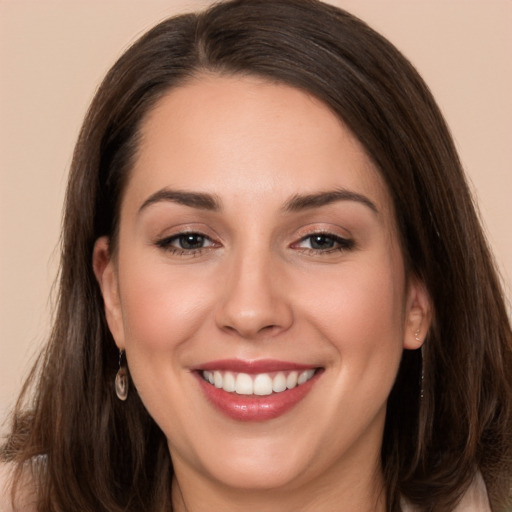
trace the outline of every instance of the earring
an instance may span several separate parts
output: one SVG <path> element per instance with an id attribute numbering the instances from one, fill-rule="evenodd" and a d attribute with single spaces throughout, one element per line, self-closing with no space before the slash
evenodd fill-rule
<path id="1" fill-rule="evenodd" d="M 420 351 L 421 349 L 421 370 L 420 391 L 420 399 L 422 400 L 424 397 L 424 359 L 423 355 L 424 351 L 423 352 L 424 345 L 422 345 Z M 415 331 L 414 335 L 415 339 L 417 342 L 421 342 L 420 334 L 421 330 L 421 324 L 420 327 Z"/>
<path id="2" fill-rule="evenodd" d="M 420 400 L 423 400 L 424 396 L 424 347 L 422 346 L 420 350 L 421 350 L 421 372 L 420 391 Z"/>
<path id="3" fill-rule="evenodd" d="M 119 369 L 116 375 L 115 380 L 115 389 L 117 397 L 124 402 L 127 398 L 129 389 L 129 384 L 128 373 L 126 365 L 122 365 L 123 354 L 124 356 L 124 350 L 120 350 L 119 355 Z"/>

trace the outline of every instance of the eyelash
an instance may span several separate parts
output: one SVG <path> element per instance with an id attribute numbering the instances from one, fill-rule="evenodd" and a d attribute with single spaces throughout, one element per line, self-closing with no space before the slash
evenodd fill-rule
<path id="1" fill-rule="evenodd" d="M 183 232 L 163 239 L 156 242 L 156 245 L 160 248 L 174 255 L 181 256 L 195 256 L 199 255 L 204 251 L 216 246 L 216 244 L 207 236 L 201 233 L 195 232 Z M 172 245 L 175 241 L 182 242 L 186 239 L 184 238 L 192 238 L 201 239 L 210 243 L 208 246 L 193 248 L 176 247 Z"/>
<path id="2" fill-rule="evenodd" d="M 334 252 L 343 252 L 352 250 L 355 248 L 355 244 L 354 240 L 338 236 L 328 232 L 314 232 L 300 239 L 299 242 L 294 243 L 292 246 L 308 254 L 315 255 L 320 255 L 331 254 Z M 333 246 L 326 249 L 321 249 L 310 247 L 298 247 L 298 245 L 308 240 L 312 241 L 315 237 L 317 240 L 322 238 L 324 242 L 328 241 L 332 242 Z"/>
<path id="3" fill-rule="evenodd" d="M 307 254 L 314 255 L 322 255 L 353 250 L 355 246 L 354 240 L 345 238 L 326 232 L 316 232 L 306 235 L 298 241 L 291 245 L 291 247 Z M 219 246 L 208 237 L 208 236 L 198 232 L 183 232 L 157 241 L 156 245 L 160 248 L 174 255 L 181 256 L 198 256 L 203 252 Z M 197 243 L 209 242 L 209 245 L 200 247 L 189 248 L 172 246 L 176 242 L 183 244 L 186 238 L 195 239 Z M 330 242 L 334 246 L 323 249 L 311 247 L 300 247 L 301 244 L 308 240 L 312 242 L 315 237 L 318 243 L 321 239 L 323 243 Z"/>

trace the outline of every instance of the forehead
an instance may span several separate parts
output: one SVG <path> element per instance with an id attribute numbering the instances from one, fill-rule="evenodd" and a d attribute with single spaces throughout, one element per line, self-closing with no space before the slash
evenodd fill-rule
<path id="1" fill-rule="evenodd" d="M 125 195 L 130 202 L 141 204 L 148 195 L 164 187 L 211 193 L 235 200 L 252 201 L 258 206 L 259 199 L 275 197 L 276 203 L 294 194 L 302 194 L 337 188 L 344 188 L 371 196 L 382 211 L 391 211 L 389 196 L 380 174 L 358 140 L 334 113 L 322 102 L 299 89 L 249 76 L 220 76 L 204 75 L 172 90 L 159 100 L 143 122 L 138 152 Z"/>

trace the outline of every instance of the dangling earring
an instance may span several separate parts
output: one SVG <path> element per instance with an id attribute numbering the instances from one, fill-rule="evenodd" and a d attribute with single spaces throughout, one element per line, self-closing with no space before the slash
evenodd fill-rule
<path id="1" fill-rule="evenodd" d="M 420 349 L 421 359 L 421 370 L 420 391 L 420 399 L 423 400 L 424 396 L 424 351 L 423 349 L 424 345 L 422 345 Z M 416 331 L 414 334 L 415 339 L 417 342 L 421 342 L 420 334 L 421 328 L 421 324 L 420 326 Z"/>
<path id="2" fill-rule="evenodd" d="M 420 350 L 421 350 L 421 372 L 420 391 L 420 400 L 423 400 L 424 396 L 424 349 L 423 344 Z"/>
<path id="3" fill-rule="evenodd" d="M 123 365 L 122 358 L 123 360 L 124 350 L 120 350 L 119 355 L 119 369 L 116 375 L 115 380 L 115 389 L 117 397 L 124 402 L 127 398 L 129 389 L 129 384 L 128 373 L 126 365 Z"/>

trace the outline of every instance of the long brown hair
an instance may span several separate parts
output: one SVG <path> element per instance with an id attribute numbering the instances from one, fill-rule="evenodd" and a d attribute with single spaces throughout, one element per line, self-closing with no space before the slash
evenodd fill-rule
<path id="1" fill-rule="evenodd" d="M 313 0 L 237 0 L 217 4 L 202 13 L 173 17 L 156 26 L 131 47 L 110 70 L 91 105 L 76 146 L 66 196 L 58 302 L 53 330 L 48 344 L 25 387 L 14 413 L 11 433 L 2 450 L 2 459 L 16 462 L 19 474 L 30 460 L 37 480 L 39 511 L 158 511 L 171 508 L 170 481 L 173 471 L 165 437 L 133 391 L 126 402 L 116 400 L 113 384 L 119 356 L 105 320 L 101 295 L 92 270 L 92 248 L 97 238 L 107 234 L 115 246 L 120 200 L 138 144 L 138 131 L 142 121 L 164 93 L 202 72 L 257 75 L 307 91 L 327 104 L 357 136 L 383 175 L 394 203 L 407 270 L 425 283 L 434 306 L 434 320 L 422 351 L 405 351 L 388 406 L 381 458 L 386 484 L 388 511 L 398 511 L 401 495 L 425 511 L 451 511 L 479 468 L 485 480 L 494 511 L 502 510 L 509 501 L 512 487 L 512 336 L 499 283 L 450 134 L 430 92 L 409 62 L 386 40 L 349 13 Z"/>

